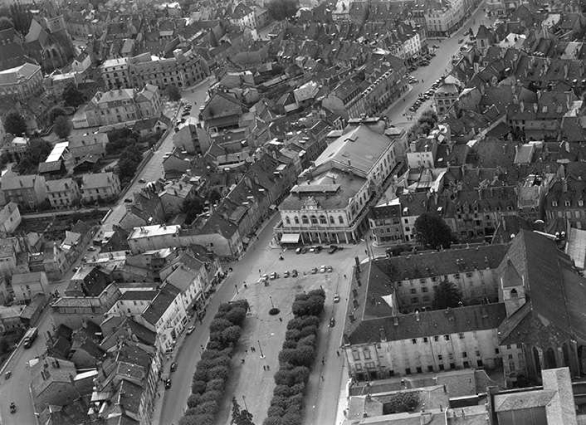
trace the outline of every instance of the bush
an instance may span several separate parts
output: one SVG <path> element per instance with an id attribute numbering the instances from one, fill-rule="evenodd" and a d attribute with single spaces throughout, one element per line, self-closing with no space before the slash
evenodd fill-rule
<path id="1" fill-rule="evenodd" d="M 196 368 L 196 370 L 193 376 L 193 382 L 198 381 L 202 381 L 206 384 L 209 379 L 208 378 L 208 371 L 213 367 L 207 367 L 203 365 L 200 366 L 199 363 Z"/>
<path id="2" fill-rule="evenodd" d="M 274 376 L 274 380 L 277 385 L 282 385 L 289 386 L 294 385 L 295 381 L 294 377 L 290 371 L 281 369 L 281 370 L 277 371 Z"/>
<path id="3" fill-rule="evenodd" d="M 290 387 L 286 385 L 276 385 L 273 391 L 273 396 L 289 397 L 291 394 L 291 387 Z M 269 413 L 268 416 L 272 416 Z"/>
<path id="4" fill-rule="evenodd" d="M 298 366 L 293 369 L 289 372 L 292 378 L 292 382 L 290 385 L 292 388 L 299 385 L 304 385 L 308 380 L 310 373 L 310 368 L 303 366 Z"/>
<path id="5" fill-rule="evenodd" d="M 208 371 L 208 380 L 220 379 L 227 380 L 227 379 L 229 375 L 229 368 L 224 366 L 216 366 Z"/>
<path id="6" fill-rule="evenodd" d="M 305 381 L 306 383 L 309 376 L 309 370 L 307 370 L 307 378 L 304 382 L 300 382 L 295 384 L 290 387 L 290 395 L 292 396 L 298 394 L 304 394 L 305 388 Z M 302 373 L 301 371 L 298 373 Z"/>
<path id="7" fill-rule="evenodd" d="M 312 326 L 318 328 L 320 323 L 318 317 L 314 316 L 309 316 L 301 318 L 301 321 L 302 325 L 300 329 L 305 327 Z"/>
<path id="8" fill-rule="evenodd" d="M 201 397 L 201 403 L 205 403 L 211 401 L 216 401 L 221 399 L 223 394 L 219 391 L 206 391 Z"/>
<path id="9" fill-rule="evenodd" d="M 271 406 L 277 406 L 283 409 L 284 411 L 288 406 L 288 397 L 286 397 L 274 396 L 271 401 Z"/>
<path id="10" fill-rule="evenodd" d="M 294 349 L 297 347 L 298 343 L 294 340 L 285 340 L 283 344 L 283 349 Z"/>
<path id="11" fill-rule="evenodd" d="M 201 414 L 199 415 L 190 415 L 184 416 L 179 420 L 179 425 L 214 425 L 214 415 L 206 414 Z"/>
<path id="12" fill-rule="evenodd" d="M 298 341 L 297 346 L 305 346 L 303 345 L 310 346 L 314 348 L 315 348 L 316 342 L 316 334 L 311 334 L 313 335 L 308 335 L 302 338 Z"/>
<path id="13" fill-rule="evenodd" d="M 241 335 L 242 331 L 240 326 L 235 325 L 229 327 L 225 329 L 221 332 L 221 339 L 226 343 L 232 343 L 232 344 L 238 341 Z"/>
<path id="14" fill-rule="evenodd" d="M 267 414 L 270 418 L 271 416 L 276 417 L 280 417 L 284 415 L 285 411 L 286 410 L 279 406 L 274 405 L 269 407 Z"/>
<path id="15" fill-rule="evenodd" d="M 217 400 L 210 400 L 208 401 L 203 402 L 195 409 L 200 410 L 198 414 L 205 415 L 214 415 L 218 412 L 219 408 L 219 406 Z"/>
<path id="16" fill-rule="evenodd" d="M 241 307 L 237 307 L 226 313 L 225 318 L 235 325 L 241 326 L 243 324 L 244 320 L 246 317 L 246 309 L 245 309 Z"/>
<path id="17" fill-rule="evenodd" d="M 281 418 L 281 424 L 284 425 L 301 425 L 302 423 L 302 419 L 300 414 L 288 413 Z"/>
<path id="18" fill-rule="evenodd" d="M 230 368 L 231 358 L 227 355 L 221 355 L 211 361 L 211 367 L 222 366 Z"/>
<path id="19" fill-rule="evenodd" d="M 294 329 L 286 331 L 285 338 L 285 340 L 289 340 L 298 341 L 300 337 L 300 331 L 296 329 Z"/>
<path id="20" fill-rule="evenodd" d="M 189 408 L 192 408 L 196 406 L 200 403 L 201 399 L 201 395 L 198 393 L 193 393 L 188 397 L 187 404 Z"/>
<path id="21" fill-rule="evenodd" d="M 269 416 L 263 421 L 263 425 L 281 425 L 281 419 L 282 418 L 273 416 L 274 417 Z"/>
<path id="22" fill-rule="evenodd" d="M 303 366 L 310 367 L 313 363 L 315 359 L 315 350 L 312 346 L 303 345 L 294 350 L 293 357 L 289 362 L 290 363 L 297 366 Z"/>
<path id="23" fill-rule="evenodd" d="M 303 328 L 305 326 L 303 323 L 303 319 L 300 317 L 295 317 L 288 322 L 287 326 L 287 330 L 291 330 L 295 329 L 299 330 Z"/>
<path id="24" fill-rule="evenodd" d="M 208 382 L 206 388 L 206 392 L 211 391 L 216 391 L 223 392 L 223 391 L 225 387 L 225 380 L 221 379 L 213 379 Z"/>
<path id="25" fill-rule="evenodd" d="M 210 333 L 221 332 L 225 329 L 233 325 L 229 320 L 225 319 L 221 318 L 223 319 L 214 319 L 210 324 Z"/>
<path id="26" fill-rule="evenodd" d="M 206 389 L 207 384 L 206 381 L 198 380 L 194 380 L 192 383 L 192 393 L 195 395 L 200 395 L 204 393 Z"/>
<path id="27" fill-rule="evenodd" d="M 391 395 L 387 401 L 384 405 L 384 414 L 407 412 L 411 412 L 415 410 L 419 403 L 419 398 L 418 393 L 414 392 L 402 392 Z"/>
<path id="28" fill-rule="evenodd" d="M 315 326 L 306 326 L 300 331 L 299 335 L 299 339 L 306 338 L 304 337 L 311 336 L 315 336 L 317 333 L 318 328 Z"/>

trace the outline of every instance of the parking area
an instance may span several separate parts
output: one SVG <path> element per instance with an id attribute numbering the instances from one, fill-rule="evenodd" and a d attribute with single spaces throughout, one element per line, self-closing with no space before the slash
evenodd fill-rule
<path id="1" fill-rule="evenodd" d="M 266 268 L 251 270 L 234 289 L 234 299 L 244 298 L 249 301 L 251 308 L 240 342 L 234 357 L 234 374 L 228 384 L 228 393 L 240 398 L 245 395 L 248 409 L 254 416 L 255 423 L 262 423 L 268 409 L 274 386 L 273 374 L 278 370 L 278 355 L 283 344 L 287 323 L 292 317 L 291 306 L 296 294 L 322 287 L 326 293 L 326 301 L 325 310 L 320 329 L 319 343 L 322 350 L 320 357 L 326 355 L 330 350 L 334 353 L 339 347 L 342 326 L 350 284 L 350 279 L 355 256 L 365 257 L 363 244 L 361 245 L 346 245 L 329 255 L 330 246 L 325 246 L 320 250 L 311 251 L 309 246 L 297 253 L 295 248 L 286 250 L 268 249 L 262 253 L 262 258 L 257 264 L 262 264 Z M 227 397 L 226 405 L 221 408 L 222 412 L 230 412 L 229 402 L 232 397 Z M 278 308 L 281 312 L 276 315 L 269 315 L 270 308 Z M 220 418 L 217 423 L 227 423 L 228 416 Z"/>

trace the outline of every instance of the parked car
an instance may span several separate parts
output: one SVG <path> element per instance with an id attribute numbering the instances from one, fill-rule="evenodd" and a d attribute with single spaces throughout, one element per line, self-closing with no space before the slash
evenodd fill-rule
<path id="1" fill-rule="evenodd" d="M 329 254 L 332 254 L 336 252 L 338 248 L 336 245 L 330 245 L 330 247 L 328 251 Z"/>
<path id="2" fill-rule="evenodd" d="M 330 320 L 329 325 L 330 327 L 334 327 L 336 322 L 334 317 L 331 317 Z"/>
<path id="3" fill-rule="evenodd" d="M 295 269 L 293 269 L 291 273 L 292 277 L 294 277 L 294 278 L 298 276 L 298 271 Z"/>
<path id="4" fill-rule="evenodd" d="M 168 379 L 165 379 L 164 384 L 165 382 L 165 389 L 170 389 L 172 384 L 172 382 L 170 378 L 166 378 Z"/>
<path id="5" fill-rule="evenodd" d="M 133 201 L 133 200 L 129 198 L 126 198 L 125 197 L 124 202 L 128 203 L 132 203 Z"/>
<path id="6" fill-rule="evenodd" d="M 186 331 L 186 334 L 189 335 L 194 332 L 195 328 L 195 326 L 189 326 Z"/>
<path id="7" fill-rule="evenodd" d="M 325 273 L 326 271 L 327 270 L 325 265 L 320 266 L 320 270 L 319 268 L 320 273 Z"/>
<path id="8" fill-rule="evenodd" d="M 329 273 L 333 272 L 333 267 L 331 266 L 326 266 L 326 271 Z"/>
<path id="9" fill-rule="evenodd" d="M 311 274 L 317 274 L 318 270 L 316 267 L 313 267 L 311 270 Z"/>
<path id="10" fill-rule="evenodd" d="M 464 41 L 464 39 L 459 39 L 458 42 L 458 44 L 462 44 Z"/>
<path id="11" fill-rule="evenodd" d="M 301 254 L 303 250 L 303 249 L 302 247 L 298 247 L 296 250 L 296 254 Z"/>
<path id="12" fill-rule="evenodd" d="M 141 179 L 138 180 L 139 183 L 146 183 L 146 181 L 145 180 L 141 178 Z"/>
<path id="13" fill-rule="evenodd" d="M 333 298 L 334 303 L 339 303 L 340 301 L 340 297 L 338 293 L 336 293 Z"/>
<path id="14" fill-rule="evenodd" d="M 170 370 L 171 372 L 175 372 L 177 369 L 177 364 L 176 362 L 172 362 L 170 366 Z"/>
<path id="15" fill-rule="evenodd" d="M 289 270 L 285 271 L 283 276 L 286 278 L 290 276 L 290 272 L 288 271 Z"/>
<path id="16" fill-rule="evenodd" d="M 274 280 L 278 278 L 280 276 L 276 273 L 278 272 L 271 272 L 270 277 L 271 280 Z"/>

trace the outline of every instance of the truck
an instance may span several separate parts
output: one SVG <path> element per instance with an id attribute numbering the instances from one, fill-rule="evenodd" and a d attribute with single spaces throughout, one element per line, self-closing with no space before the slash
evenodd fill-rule
<path id="1" fill-rule="evenodd" d="M 24 348 L 30 348 L 36 338 L 38 334 L 38 328 L 34 327 L 32 327 L 26 332 L 24 337 L 23 340 L 23 344 Z"/>

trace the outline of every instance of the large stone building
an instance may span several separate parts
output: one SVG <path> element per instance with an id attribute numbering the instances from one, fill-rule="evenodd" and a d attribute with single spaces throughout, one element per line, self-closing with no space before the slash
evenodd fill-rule
<path id="1" fill-rule="evenodd" d="M 316 160 L 314 165 L 300 175 L 299 183 L 291 189 L 291 193 L 279 206 L 281 221 L 275 229 L 276 236 L 286 243 L 294 243 L 300 240 L 305 243 L 318 242 L 347 243 L 358 239 L 367 226 L 365 219 L 369 210 L 368 206 L 371 199 L 378 194 L 397 162 L 396 143 L 371 127 L 361 124 L 332 142 Z"/>
<path id="2" fill-rule="evenodd" d="M 20 101 L 24 101 L 42 92 L 43 88 L 43 76 L 40 65 L 26 63 L 20 66 L 0 71 L 0 98 L 12 98 Z"/>
<path id="3" fill-rule="evenodd" d="M 80 128 L 102 126 L 115 126 L 122 123 L 132 123 L 142 119 L 157 118 L 160 116 L 162 109 L 162 101 L 157 87 L 152 85 L 147 84 L 142 90 L 132 89 L 123 89 L 111 90 L 107 92 L 97 92 L 90 102 L 74 116 L 73 122 L 74 128 Z"/>
<path id="4" fill-rule="evenodd" d="M 500 245 L 455 250 L 373 261 L 364 266 L 357 279 L 367 281 L 353 288 L 343 340 L 350 373 L 359 380 L 464 368 L 502 368 L 507 383 L 512 384 L 522 375 L 539 381 L 542 369 L 568 366 L 575 377 L 584 370 L 583 348 L 586 343 L 586 323 L 581 316 L 582 306 L 586 301 L 583 289 L 586 279 L 576 272 L 569 257 L 558 249 L 555 242 L 537 233 L 521 230 L 508 247 Z M 462 306 L 444 310 L 430 310 L 431 295 L 440 281 L 446 279 L 459 287 L 463 295 Z"/>
<path id="5" fill-rule="evenodd" d="M 186 52 L 175 51 L 172 58 L 164 58 L 146 53 L 129 58 L 118 58 L 106 60 L 101 67 L 102 77 L 107 88 L 112 89 L 140 86 L 147 84 L 155 85 L 162 90 L 171 85 L 181 88 L 189 87 L 198 83 L 209 75 L 209 69 L 205 60 L 192 49 Z"/>

